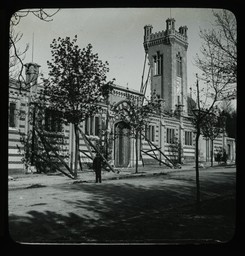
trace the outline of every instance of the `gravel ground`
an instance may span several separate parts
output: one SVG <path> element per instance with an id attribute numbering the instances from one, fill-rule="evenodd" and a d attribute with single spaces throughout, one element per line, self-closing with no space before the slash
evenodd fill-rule
<path id="1" fill-rule="evenodd" d="M 17 177 L 9 182 L 9 225 L 10 237 L 17 242 L 30 243 L 168 243 L 195 243 L 229 241 L 233 237 L 235 230 L 235 217 L 236 213 L 235 202 L 236 173 L 234 168 L 212 168 L 200 170 L 201 200 L 201 209 L 197 211 L 195 205 L 195 170 L 182 170 L 171 172 L 160 169 L 149 172 L 141 172 L 135 176 L 132 172 L 122 175 L 108 175 L 101 184 L 96 184 L 92 173 L 88 174 L 87 178 L 79 179 L 75 182 L 69 178 L 56 175 L 51 176 L 34 174 L 28 177 Z"/>

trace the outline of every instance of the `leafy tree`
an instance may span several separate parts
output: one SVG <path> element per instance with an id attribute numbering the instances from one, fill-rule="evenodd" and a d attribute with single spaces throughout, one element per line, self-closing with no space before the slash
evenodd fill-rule
<path id="1" fill-rule="evenodd" d="M 158 111 L 160 107 L 159 102 L 160 102 L 160 98 L 155 95 L 153 95 L 150 101 L 143 105 L 141 100 L 135 100 L 129 97 L 128 99 L 118 103 L 118 104 L 114 105 L 112 109 L 114 112 L 117 119 L 122 121 L 126 123 L 130 128 L 130 132 L 129 136 L 133 136 L 135 139 L 135 145 L 136 155 L 135 153 L 136 158 L 135 173 L 138 173 L 138 147 L 139 139 L 146 126 L 149 122 L 150 116 L 154 113 L 158 113 Z M 117 106 L 121 103 L 123 107 L 119 108 Z"/>
<path id="2" fill-rule="evenodd" d="M 49 104 L 49 108 L 59 114 L 64 123 L 67 124 L 71 123 L 73 125 L 75 134 L 75 156 L 74 177 L 77 178 L 77 169 L 79 149 L 79 124 L 87 118 L 97 113 L 101 107 L 100 103 L 104 100 L 104 89 L 106 84 L 112 84 L 112 82 L 106 82 L 106 74 L 109 70 L 108 66 L 108 62 L 103 63 L 98 57 L 98 54 L 94 54 L 92 51 L 92 45 L 88 44 L 86 48 L 80 49 L 76 43 L 77 39 L 77 35 L 72 41 L 69 37 L 54 39 L 51 44 L 52 60 L 47 62 L 49 70 L 49 78 L 44 87 L 44 94 Z"/>
<path id="3" fill-rule="evenodd" d="M 214 156 L 213 149 L 213 141 L 214 143 L 215 138 L 217 138 L 220 133 L 222 133 L 224 129 L 222 120 L 222 116 L 214 114 L 212 111 L 205 116 L 201 129 L 203 136 L 210 140 L 211 142 L 211 166 L 213 166 L 213 154 Z"/>
<path id="4" fill-rule="evenodd" d="M 225 120 L 225 130 L 227 133 L 228 137 L 235 138 L 236 140 L 237 119 L 237 114 L 236 110 L 232 104 L 231 105 L 231 101 L 223 101 L 220 107 L 221 114 L 220 114 Z"/>
<path id="5" fill-rule="evenodd" d="M 47 125 L 44 120 L 45 120 L 45 110 L 47 109 L 44 104 L 46 103 L 34 98 L 32 104 L 29 106 L 30 110 L 30 117 L 28 120 L 32 129 L 29 130 L 27 134 L 25 134 L 19 131 L 20 135 L 20 141 L 23 145 L 23 149 L 18 147 L 19 151 L 23 156 L 22 161 L 25 165 L 26 169 L 30 166 L 35 166 L 38 173 L 44 172 L 45 173 L 56 170 L 73 179 L 73 173 L 69 173 L 65 172 L 62 168 L 63 165 L 61 161 L 64 161 L 69 158 L 68 149 L 65 142 L 63 130 L 59 130 L 59 133 L 52 132 L 48 132 L 45 126 Z M 54 154 L 60 154 L 59 160 Z M 45 138 L 45 143 L 43 142 L 43 138 Z"/>
<path id="6" fill-rule="evenodd" d="M 176 136 L 174 139 L 174 143 L 172 143 L 169 145 L 169 149 L 168 150 L 172 160 L 174 163 L 174 164 L 178 165 L 176 164 L 180 164 L 182 163 L 181 160 L 181 156 L 183 152 L 183 150 L 181 146 L 181 144 Z"/>

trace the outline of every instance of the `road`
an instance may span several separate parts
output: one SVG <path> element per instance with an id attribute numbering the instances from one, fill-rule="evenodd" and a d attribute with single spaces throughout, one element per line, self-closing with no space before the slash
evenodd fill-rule
<path id="1" fill-rule="evenodd" d="M 24 242 L 102 242 L 155 242 L 174 241 L 213 240 L 220 240 L 228 238 L 233 235 L 234 222 L 233 217 L 235 213 L 234 203 L 236 183 L 236 175 L 235 168 L 214 168 L 200 171 L 201 199 L 203 203 L 202 212 L 196 213 L 192 206 L 195 201 L 196 190 L 195 183 L 195 170 L 173 172 L 168 174 L 115 180 L 107 180 L 100 184 L 92 183 L 73 183 L 69 182 L 45 187 L 28 188 L 9 191 L 9 222 L 10 234 L 13 240 Z M 211 212 L 205 212 L 205 202 L 211 199 L 217 201 L 212 201 Z M 217 211 L 212 212 L 216 206 Z M 224 203 L 224 198 L 229 198 Z"/>

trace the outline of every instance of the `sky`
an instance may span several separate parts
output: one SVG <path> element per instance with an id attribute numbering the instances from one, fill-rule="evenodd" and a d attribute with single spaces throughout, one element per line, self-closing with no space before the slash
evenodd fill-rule
<path id="1" fill-rule="evenodd" d="M 31 14 L 21 19 L 20 23 L 15 27 L 15 31 L 23 33 L 23 37 L 16 47 L 23 48 L 27 42 L 30 46 L 23 63 L 33 62 L 41 64 L 40 71 L 48 78 L 47 60 L 51 60 L 50 44 L 54 38 L 70 36 L 72 39 L 76 34 L 78 38 L 77 43 L 81 49 L 92 43 L 94 53 L 98 53 L 99 58 L 104 62 L 108 60 L 110 70 L 107 76 L 109 80 L 116 78 L 115 83 L 121 86 L 127 87 L 131 89 L 140 90 L 143 68 L 145 54 L 143 44 L 144 26 L 150 23 L 153 27 L 153 33 L 166 29 L 166 20 L 170 16 L 176 20 L 175 25 L 176 31 L 181 26 L 187 25 L 188 29 L 187 34 L 188 38 L 187 63 L 187 74 L 188 88 L 195 85 L 196 79 L 195 75 L 198 71 L 194 64 L 194 57 L 199 52 L 201 45 L 201 40 L 199 36 L 200 29 L 211 29 L 214 18 L 211 9 L 185 8 L 104 8 L 83 9 L 62 9 L 53 17 L 53 21 L 49 22 L 42 21 Z M 47 12 L 52 13 L 52 8 Z"/>

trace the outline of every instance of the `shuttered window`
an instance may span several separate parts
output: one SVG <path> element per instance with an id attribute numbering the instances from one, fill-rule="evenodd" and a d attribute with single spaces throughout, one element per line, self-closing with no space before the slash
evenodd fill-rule
<path id="1" fill-rule="evenodd" d="M 175 134 L 174 129 L 170 128 L 167 128 L 167 143 L 174 144 L 175 140 L 174 142 Z"/>

